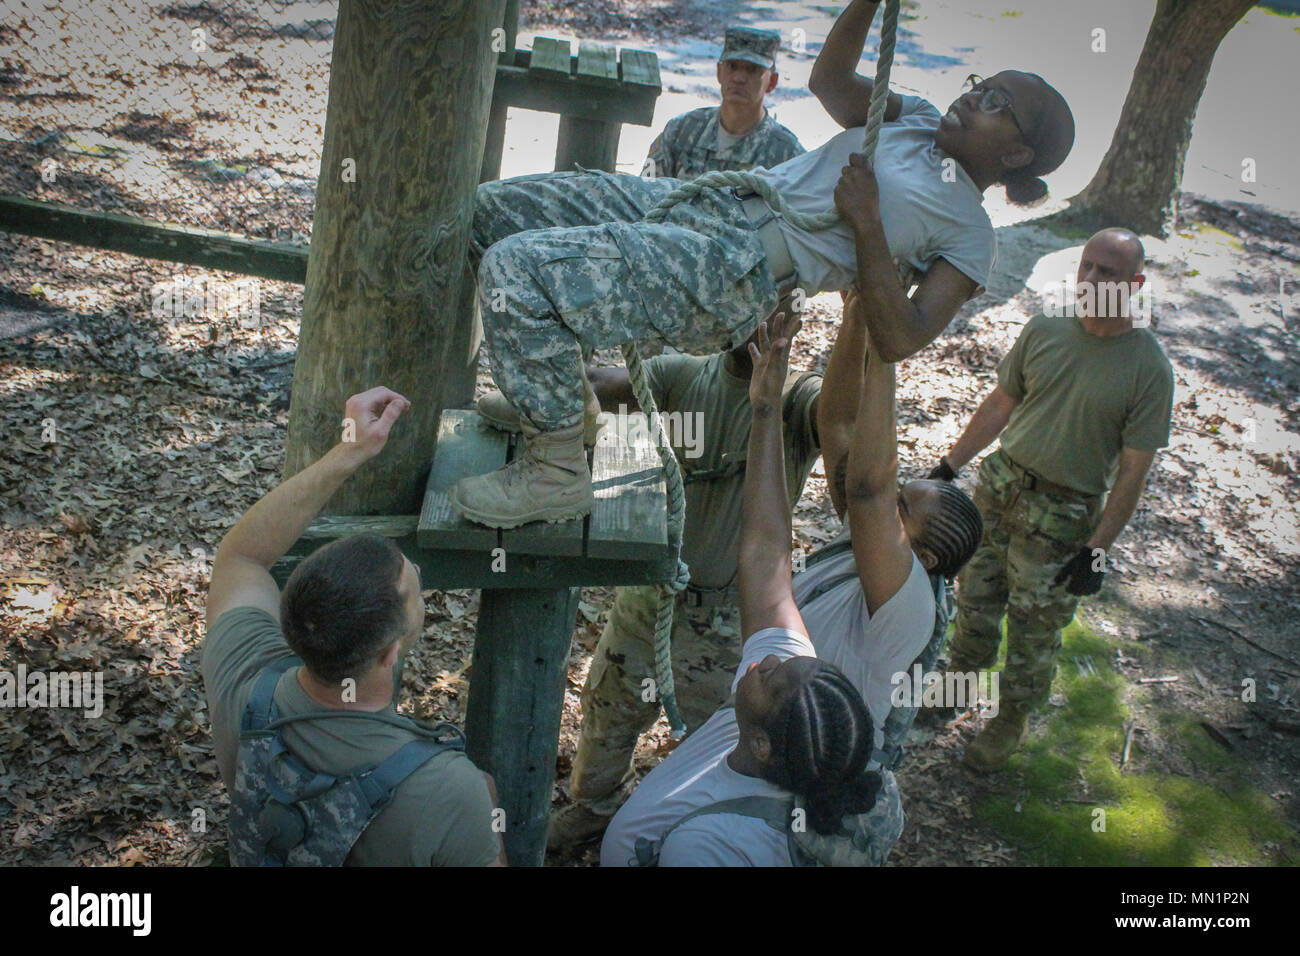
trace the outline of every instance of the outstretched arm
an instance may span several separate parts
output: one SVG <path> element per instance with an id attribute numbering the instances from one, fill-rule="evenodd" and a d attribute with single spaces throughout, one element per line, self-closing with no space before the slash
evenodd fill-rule
<path id="1" fill-rule="evenodd" d="M 379 386 L 349 398 L 344 415 L 355 424 L 354 441 L 340 442 L 316 462 L 272 490 L 255 504 L 223 538 L 215 558 L 207 602 L 207 623 L 211 627 L 224 611 L 237 607 L 252 606 L 266 611 L 278 620 L 280 595 L 268 568 L 286 553 L 345 480 L 383 449 L 393 424 L 411 404 L 405 397 Z"/>
<path id="2" fill-rule="evenodd" d="M 869 614 L 873 614 L 900 589 L 911 572 L 913 552 L 899 513 L 899 497 L 897 483 L 897 461 L 894 364 L 882 361 L 873 349 L 869 357 L 847 469 L 846 495 L 854 555 Z"/>
<path id="3" fill-rule="evenodd" d="M 961 306 L 977 289 L 977 283 L 942 258 L 935 259 L 910 299 L 902 284 L 888 245 L 880 216 L 878 186 L 874 172 L 863 154 L 850 155 L 850 165 L 845 167 L 834 194 L 836 206 L 854 233 L 857 265 L 857 283 L 873 344 L 885 361 L 896 362 L 911 356 L 930 343 L 947 326 Z"/>
<path id="4" fill-rule="evenodd" d="M 1018 402 L 999 386 L 995 387 L 977 409 L 962 434 L 944 458 L 954 473 L 959 471 L 998 437 L 1006 426 Z"/>
<path id="5" fill-rule="evenodd" d="M 832 351 L 828 360 L 818 404 L 818 427 L 828 491 L 837 515 L 844 521 L 846 513 L 845 486 L 849 453 L 853 440 L 854 424 L 863 387 L 868 337 L 865 321 L 856 292 L 848 289 L 844 294 L 843 315 Z"/>
<path id="6" fill-rule="evenodd" d="M 828 35 L 814 65 L 809 81 L 809 89 L 838 124 L 847 129 L 864 126 L 867 120 L 869 101 L 875 81 L 857 74 L 857 66 L 863 52 L 870 26 L 879 4 L 878 0 L 854 0 L 841 14 Z M 901 114 L 902 102 L 899 94 L 891 93 L 887 100 L 885 119 L 890 122 Z"/>
<path id="7" fill-rule="evenodd" d="M 760 327 L 758 345 L 749 344 L 754 367 L 750 385 L 750 396 L 753 412 L 743 491 L 742 520 L 738 558 L 738 578 L 742 632 L 746 639 L 763 628 L 780 627 L 807 633 L 796 605 L 791 586 L 791 510 L 786 483 L 783 440 L 782 397 L 791 343 L 802 322 L 796 315 L 779 314 Z"/>

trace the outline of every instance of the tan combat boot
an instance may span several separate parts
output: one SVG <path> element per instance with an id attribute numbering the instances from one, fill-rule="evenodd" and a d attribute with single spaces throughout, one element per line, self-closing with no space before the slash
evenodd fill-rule
<path id="1" fill-rule="evenodd" d="M 477 411 L 487 424 L 499 430 L 516 433 L 521 431 L 520 413 L 499 390 L 492 390 L 481 397 L 477 403 Z M 584 372 L 582 377 L 584 388 L 584 446 L 596 446 L 599 432 L 604 425 L 597 419 L 601 412 L 601 407 Z"/>
<path id="2" fill-rule="evenodd" d="M 999 712 L 988 725 L 966 748 L 964 762 L 967 768 L 982 773 L 990 773 L 1002 769 L 1011 757 L 1025 742 L 1028 736 L 1028 712 L 1003 702 Z"/>
<path id="3" fill-rule="evenodd" d="M 601 814 L 582 803 L 573 803 L 551 814 L 547 836 L 547 849 L 552 852 L 567 853 L 603 834 L 613 817 L 613 813 Z"/>
<path id="4" fill-rule="evenodd" d="M 466 518 L 494 528 L 511 528 L 533 521 L 552 522 L 584 517 L 594 507 L 594 495 L 582 440 L 582 423 L 563 429 L 544 432 L 520 422 L 526 441 L 526 452 L 507 466 L 495 472 L 463 479 L 452 488 L 451 502 Z"/>

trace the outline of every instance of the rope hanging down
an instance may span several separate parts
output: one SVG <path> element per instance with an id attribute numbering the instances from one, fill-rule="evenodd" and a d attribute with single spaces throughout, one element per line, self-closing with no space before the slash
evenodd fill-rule
<path id="1" fill-rule="evenodd" d="M 689 568 L 679 557 L 685 516 L 684 488 L 679 465 L 662 428 L 655 428 L 657 450 L 665 472 L 668 516 L 668 542 L 677 560 L 673 581 L 659 585 L 660 599 L 655 626 L 655 685 L 674 739 L 681 739 L 687 730 L 677 707 L 671 661 L 671 639 L 676 594 L 685 588 L 690 581 Z M 747 171 L 719 171 L 708 173 L 673 190 L 643 217 L 648 222 L 661 222 L 674 205 L 694 199 L 706 188 L 742 187 L 761 196 L 775 212 L 800 229 L 812 232 L 828 229 L 841 219 L 833 204 L 827 211 L 810 215 L 791 208 L 771 184 Z M 887 104 L 901 0 L 886 0 L 875 79 L 869 105 L 862 152 L 873 162 Z M 659 414 L 635 342 L 622 345 L 622 352 L 637 402 L 649 420 L 654 421 Z"/>

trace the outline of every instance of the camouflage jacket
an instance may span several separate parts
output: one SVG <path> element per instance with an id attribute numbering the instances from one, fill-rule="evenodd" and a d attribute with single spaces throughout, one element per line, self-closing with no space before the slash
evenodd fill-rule
<path id="1" fill-rule="evenodd" d="M 645 175 L 691 180 L 707 172 L 723 170 L 746 170 L 756 167 L 773 167 L 805 152 L 796 136 L 766 113 L 758 125 L 738 141 L 725 148 L 718 143 L 720 107 L 705 107 L 674 117 L 650 146 Z"/>

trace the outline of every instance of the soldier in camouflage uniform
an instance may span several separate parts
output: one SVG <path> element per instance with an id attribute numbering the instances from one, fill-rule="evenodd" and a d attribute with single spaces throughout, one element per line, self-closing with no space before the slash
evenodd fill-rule
<path id="1" fill-rule="evenodd" d="M 767 112 L 763 100 L 779 82 L 774 62 L 781 38 L 778 32 L 735 26 L 727 29 L 723 53 L 716 67 L 722 95 L 722 106 L 700 108 L 673 118 L 651 145 L 643 175 L 689 180 L 711 171 L 773 167 L 805 151 L 795 135 Z"/>
<path id="2" fill-rule="evenodd" d="M 692 201 L 675 204 L 661 223 L 641 222 L 643 215 L 678 184 L 677 180 L 619 176 L 598 171 L 544 174 L 482 184 L 478 189 L 471 235 L 471 262 L 477 265 L 483 326 L 494 380 L 510 404 L 520 411 L 528 452 L 502 471 L 464 479 L 452 490 L 452 501 L 465 517 L 495 527 L 512 527 L 530 520 L 562 521 L 589 513 L 594 499 L 582 443 L 584 418 L 582 347 L 597 348 L 659 337 L 689 352 L 709 353 L 742 344 L 778 303 L 778 287 L 757 232 L 763 221 L 751 220 L 730 190 L 708 189 Z"/>
<path id="3" fill-rule="evenodd" d="M 1139 239 L 1127 231 L 1110 229 L 1097 233 L 1085 246 L 1078 271 L 1079 302 L 1073 314 L 1034 317 L 998 368 L 998 384 L 931 476 L 948 480 L 1001 432 L 1001 447 L 982 462 L 975 499 L 985 523 L 981 545 L 958 579 L 958 604 L 950 670 L 961 674 L 995 664 L 1006 614 L 1008 649 L 997 716 L 966 750 L 965 765 L 983 773 L 1001 768 L 1027 737 L 1027 716 L 1049 699 L 1063 629 L 1072 621 L 1080 597 L 1101 590 L 1107 550 L 1135 511 L 1156 449 L 1168 444 L 1173 385 L 1172 370 L 1156 337 L 1146 327 L 1136 327 L 1125 298 L 1115 307 L 1093 292 L 1107 282 L 1139 287 L 1144 254 Z"/>

